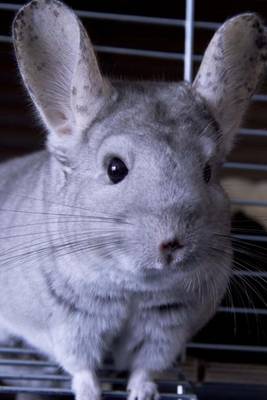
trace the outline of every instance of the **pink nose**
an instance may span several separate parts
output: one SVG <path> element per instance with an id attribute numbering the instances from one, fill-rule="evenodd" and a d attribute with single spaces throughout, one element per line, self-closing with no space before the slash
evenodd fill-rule
<path id="1" fill-rule="evenodd" d="M 174 239 L 169 241 L 163 242 L 161 243 L 159 247 L 161 252 L 165 254 L 170 254 L 184 247 L 177 238 Z"/>

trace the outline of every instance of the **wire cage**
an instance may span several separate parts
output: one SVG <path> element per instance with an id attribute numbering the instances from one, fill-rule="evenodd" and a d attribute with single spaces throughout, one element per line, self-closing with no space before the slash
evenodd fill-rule
<path id="1" fill-rule="evenodd" d="M 240 129 L 237 145 L 224 167 L 223 181 L 232 198 L 233 211 L 233 234 L 242 244 L 243 260 L 235 258 L 237 267 L 233 275 L 232 298 L 225 297 L 215 316 L 201 332 L 189 343 L 180 363 L 157 380 L 163 399 L 191 400 L 204 399 L 267 399 L 267 318 L 265 281 L 267 277 L 267 117 L 266 113 L 267 85 L 264 81 L 260 92 L 255 95 L 244 126 Z M 186 0 L 175 5 L 169 0 L 165 4 L 151 8 L 150 2 L 101 2 L 85 3 L 81 1 L 65 1 L 76 10 L 88 30 L 95 46 L 104 72 L 110 75 L 132 78 L 179 80 L 183 78 L 188 81 L 192 81 L 206 46 L 213 33 L 227 17 L 249 10 L 259 12 L 264 18 L 267 13 L 267 3 L 260 0 L 231 2 L 227 0 L 218 6 L 210 1 Z M 43 141 L 38 124 L 32 119 L 30 110 L 20 88 L 11 45 L 10 28 L 14 14 L 25 1 L 0 2 L 0 160 L 33 151 L 43 147 Z M 31 349 L 16 345 L 9 347 L 0 347 L 0 394 L 4 396 L 19 394 L 50 396 L 71 396 L 70 379 L 59 367 Z M 100 372 L 105 399 L 125 399 L 126 375 L 116 373 L 108 361 Z M 196 385 L 188 384 L 191 379 Z"/>

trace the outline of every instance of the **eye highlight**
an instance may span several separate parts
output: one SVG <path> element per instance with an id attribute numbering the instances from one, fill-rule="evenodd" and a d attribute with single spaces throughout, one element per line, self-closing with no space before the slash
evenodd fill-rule
<path id="1" fill-rule="evenodd" d="M 203 171 L 203 178 L 206 183 L 209 183 L 210 180 L 212 175 L 212 169 L 210 164 L 208 163 L 206 163 L 204 168 Z"/>
<path id="2" fill-rule="evenodd" d="M 128 169 L 124 162 L 119 158 L 117 157 L 113 157 L 109 162 L 108 164 L 107 171 L 108 176 L 110 180 L 113 184 L 116 184 L 120 182 L 126 177 L 128 173 Z"/>

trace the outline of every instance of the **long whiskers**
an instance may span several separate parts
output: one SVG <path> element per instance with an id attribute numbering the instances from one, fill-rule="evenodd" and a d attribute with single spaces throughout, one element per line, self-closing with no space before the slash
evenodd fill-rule
<path id="1" fill-rule="evenodd" d="M 89 215 L 77 214 L 71 214 L 61 213 L 33 211 L 25 210 L 19 210 L 0 208 L 0 212 L 20 213 L 25 214 L 37 215 L 54 216 L 58 218 L 59 217 L 69 217 L 74 219 L 77 217 L 79 218 L 81 222 L 83 222 L 83 218 L 86 219 L 86 222 L 90 221 L 107 222 L 113 222 L 125 224 L 129 224 L 130 222 L 125 220 L 125 219 L 118 217 L 114 217 L 102 215 L 93 216 Z"/>

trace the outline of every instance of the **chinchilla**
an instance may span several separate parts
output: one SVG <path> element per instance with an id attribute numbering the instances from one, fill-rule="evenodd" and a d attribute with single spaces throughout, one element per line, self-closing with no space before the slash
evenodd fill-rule
<path id="1" fill-rule="evenodd" d="M 13 38 L 19 69 L 26 88 L 47 130 L 47 150 L 2 164 L 0 170 L 1 189 L 0 314 L 2 336 L 17 335 L 50 356 L 72 375 L 72 385 L 77 400 L 97 400 L 100 396 L 100 387 L 95 373 L 107 351 L 112 351 L 117 367 L 130 369 L 129 400 L 159 399 L 152 373 L 171 366 L 189 339 L 213 314 L 227 287 L 231 269 L 230 219 L 229 202 L 219 182 L 221 167 L 234 142 L 234 138 L 250 99 L 264 73 L 267 46 L 262 23 L 255 14 L 243 14 L 228 20 L 215 34 L 207 49 L 193 84 L 172 82 L 112 82 L 101 75 L 91 43 L 82 25 L 72 10 L 56 0 L 34 0 L 18 12 L 13 25 Z"/>

